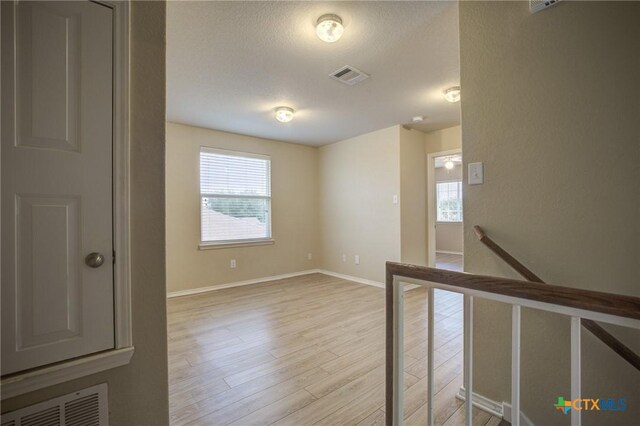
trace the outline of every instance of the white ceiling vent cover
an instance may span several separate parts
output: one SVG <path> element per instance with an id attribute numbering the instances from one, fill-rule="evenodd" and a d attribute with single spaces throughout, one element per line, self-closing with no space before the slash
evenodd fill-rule
<path id="1" fill-rule="evenodd" d="M 1 420 L 0 426 L 108 426 L 108 391 L 107 384 L 105 383 L 59 397 L 11 412 L 3 414 Z"/>
<path id="2" fill-rule="evenodd" d="M 330 74 L 331 78 L 347 85 L 352 86 L 370 77 L 369 75 L 363 72 L 352 66 L 347 65 L 343 67 Z"/>
<path id="3" fill-rule="evenodd" d="M 531 14 L 536 13 L 556 4 L 562 0 L 529 0 L 529 5 Z"/>

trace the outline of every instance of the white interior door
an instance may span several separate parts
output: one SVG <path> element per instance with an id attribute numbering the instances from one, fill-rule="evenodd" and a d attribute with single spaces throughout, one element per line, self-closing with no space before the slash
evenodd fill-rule
<path id="1" fill-rule="evenodd" d="M 6 2 L 2 1 L 2 213 L 2 375 L 8 374 L 104 350 L 114 347 L 112 188 L 113 17 L 111 9 L 90 1 L 70 2 Z M 85 257 L 91 252 L 101 253 L 105 261 L 100 267 L 94 256 L 94 267 L 86 266 Z"/>

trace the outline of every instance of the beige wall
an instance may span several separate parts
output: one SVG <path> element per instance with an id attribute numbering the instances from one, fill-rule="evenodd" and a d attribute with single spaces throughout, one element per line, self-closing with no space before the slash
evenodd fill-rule
<path id="1" fill-rule="evenodd" d="M 463 253 L 463 224 L 454 222 L 450 223 L 444 222 L 438 222 L 436 225 L 436 251 Z M 435 181 L 438 182 L 454 180 L 462 180 L 463 176 L 463 170 L 462 165 L 456 165 L 451 171 L 443 167 L 435 169 Z"/>
<path id="2" fill-rule="evenodd" d="M 167 270 L 168 292 L 174 292 L 318 268 L 380 282 L 384 281 L 384 263 L 388 260 L 404 261 L 421 264 L 426 264 L 426 165 L 424 133 L 396 126 L 318 148 L 279 142 L 167 122 Z M 200 226 L 198 171 L 198 157 L 200 145 L 270 155 L 272 160 L 272 200 L 274 245 L 208 250 L 198 250 Z M 237 269 L 228 268 L 230 259 L 237 259 Z M 360 265 L 355 264 L 354 255 L 360 255 Z M 398 195 L 398 204 L 393 203 L 393 195 Z M 307 253 L 313 253 L 313 260 L 307 260 Z M 348 260 L 342 262 L 343 253 Z"/>
<path id="3" fill-rule="evenodd" d="M 171 123 L 167 123 L 167 175 L 166 179 L 167 197 L 167 271 L 168 291 L 172 292 L 270 276 L 317 268 L 320 263 L 318 201 L 318 154 L 316 148 Z M 200 232 L 199 153 L 201 146 L 211 147 L 269 155 L 272 163 L 272 234 L 276 244 L 257 246 L 199 250 Z M 236 259 L 238 266 L 234 269 L 229 268 L 230 259 Z M 312 253 L 312 260 L 308 260 L 307 253 Z"/>
<path id="4" fill-rule="evenodd" d="M 131 18 L 131 243 L 133 338 L 135 351 L 131 364 L 2 401 L 2 411 L 6 412 L 103 382 L 109 384 L 109 412 L 111 425 L 125 426 L 168 425 L 168 402 L 166 336 L 166 304 L 164 230 L 165 64 L 165 2 L 132 2 Z"/>
<path id="5" fill-rule="evenodd" d="M 320 147 L 320 194 L 323 267 L 329 270 L 380 282 L 384 281 L 385 264 L 387 260 L 401 260 L 401 243 L 400 204 L 392 204 L 393 195 L 400 195 L 399 125 L 388 128 L 325 146 Z M 354 255 L 360 255 L 360 265 L 354 265 Z M 342 262 L 342 253 L 348 257 L 346 262 Z"/>
<path id="6" fill-rule="evenodd" d="M 463 224 L 458 222 L 453 222 L 449 223 L 445 222 L 438 222 L 436 225 L 436 251 L 442 252 L 463 253 Z"/>
<path id="7" fill-rule="evenodd" d="M 640 62 L 640 3 L 567 2 L 531 16 L 526 2 L 460 2 L 460 27 L 463 142 L 464 163 L 482 161 L 485 167 L 485 185 L 465 186 L 465 267 L 468 272 L 507 276 L 516 276 L 473 237 L 470 227 L 480 223 L 491 237 L 547 281 L 556 284 L 639 296 L 640 210 L 640 119 Z M 569 320 L 527 310 L 523 313 L 522 374 L 523 411 L 537 424 L 568 424 L 568 418 L 552 409 L 552 401 L 559 396 L 569 397 Z M 583 395 L 587 397 L 626 397 L 629 408 L 624 412 L 583 413 L 583 424 L 625 425 L 638 422 L 640 377 L 636 371 L 589 335 L 583 332 Z M 474 390 L 492 399 L 509 401 L 510 375 L 510 308 L 478 301 L 475 315 Z M 623 339 L 639 351 L 640 339 L 637 334 Z"/>
<path id="8" fill-rule="evenodd" d="M 425 153 L 433 153 L 452 150 L 461 149 L 461 126 L 455 126 L 453 127 L 427 133 L 425 137 Z"/>
<path id="9" fill-rule="evenodd" d="M 438 225 L 436 222 L 436 203 L 435 182 L 442 172 L 436 169 L 429 168 L 427 175 L 427 184 L 428 190 L 432 193 L 428 195 L 427 204 L 428 217 L 427 228 L 430 230 L 436 229 L 428 238 L 428 250 L 429 264 L 435 267 L 435 253 L 438 248 L 437 240 L 439 233 L 442 247 L 443 232 L 439 232 Z M 461 126 L 456 126 L 425 134 L 425 150 L 426 154 L 431 154 L 446 151 L 461 151 L 462 147 L 461 142 Z M 461 250 L 446 250 L 449 251 L 463 251 Z M 451 233 L 444 231 L 447 235 Z M 448 241 L 448 236 L 444 238 Z M 439 250 L 445 250 L 443 247 Z M 462 172 L 462 167 L 459 171 Z"/>
<path id="10" fill-rule="evenodd" d="M 425 139 L 425 134 L 415 130 L 407 130 L 400 126 L 400 183 L 401 187 L 400 196 L 401 222 L 401 261 L 403 262 L 426 266 L 427 262 L 427 201 Z"/>

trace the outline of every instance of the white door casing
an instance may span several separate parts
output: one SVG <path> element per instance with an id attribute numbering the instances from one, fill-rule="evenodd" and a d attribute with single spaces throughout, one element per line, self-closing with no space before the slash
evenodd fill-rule
<path id="1" fill-rule="evenodd" d="M 2 376 L 60 361 L 114 348 L 113 231 L 113 10 L 103 5 L 89 2 L 46 2 L 19 2 L 13 8 L 13 27 L 2 27 L 2 70 L 11 69 L 12 79 L 3 75 L 2 109 Z M 92 268 L 85 265 L 84 258 L 90 252 L 101 252 L 106 259 L 102 267 Z M 7 52 L 6 46 L 14 47 L 14 52 Z"/>

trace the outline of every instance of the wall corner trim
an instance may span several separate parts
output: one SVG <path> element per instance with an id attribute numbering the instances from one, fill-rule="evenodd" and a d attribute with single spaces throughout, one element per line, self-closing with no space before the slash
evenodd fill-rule
<path id="1" fill-rule="evenodd" d="M 511 404 L 504 402 L 499 403 L 475 392 L 473 392 L 473 406 L 494 416 L 501 418 L 510 423 L 512 423 L 512 408 Z M 520 414 L 520 423 L 524 426 L 536 426 L 522 411 Z M 465 391 L 464 387 L 461 387 L 455 397 L 461 401 L 465 401 Z"/>

